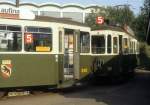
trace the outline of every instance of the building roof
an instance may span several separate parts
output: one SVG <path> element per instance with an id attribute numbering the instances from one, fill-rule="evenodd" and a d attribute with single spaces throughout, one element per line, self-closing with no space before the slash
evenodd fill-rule
<path id="1" fill-rule="evenodd" d="M 32 2 L 20 2 L 19 6 L 20 4 L 20 6 L 29 5 L 33 6 L 37 8 L 43 7 L 46 6 L 53 6 L 58 8 L 62 8 L 73 7 L 82 9 L 82 10 L 94 7 L 98 7 L 101 8 L 102 6 L 95 4 L 93 4 L 85 6 L 80 4 L 74 3 L 70 3 L 62 5 L 57 3 L 49 2 L 39 4 L 39 3 L 34 2 L 30 1 Z M 16 5 L 16 3 L 14 2 L 3 0 L 1 0 L 0 3 L 1 4 L 5 4 L 10 5 L 15 7 Z"/>

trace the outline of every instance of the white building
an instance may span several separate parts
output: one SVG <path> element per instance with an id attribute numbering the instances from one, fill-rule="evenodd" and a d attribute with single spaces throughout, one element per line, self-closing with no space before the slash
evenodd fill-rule
<path id="1" fill-rule="evenodd" d="M 83 22 L 84 24 L 85 20 L 85 17 L 88 16 L 89 13 L 103 11 L 101 7 L 97 5 L 93 5 L 85 6 L 77 4 L 68 4 L 62 5 L 54 3 L 46 3 L 40 4 L 25 2 L 20 2 L 18 9 L 16 6 L 16 3 L 8 1 L 7 2 L 5 1 L 0 1 L 0 13 L 7 12 L 15 13 L 18 12 L 19 8 L 24 9 L 28 9 L 32 11 L 35 15 L 46 16 L 61 18 L 71 18 L 71 19 L 79 22 Z"/>

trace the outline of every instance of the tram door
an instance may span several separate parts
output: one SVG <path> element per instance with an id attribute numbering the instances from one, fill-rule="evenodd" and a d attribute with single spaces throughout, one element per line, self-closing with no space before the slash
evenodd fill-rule
<path id="1" fill-rule="evenodd" d="M 77 43 L 75 32 L 74 30 L 66 29 L 65 28 L 64 39 L 64 80 L 68 80 L 77 78 L 77 73 L 79 76 L 78 72 L 79 74 L 79 69 L 78 71 L 79 65 L 79 59 L 76 59 L 80 57 L 77 56 L 75 49 L 76 51 L 76 46 L 78 42 Z M 78 65 L 77 63 L 78 61 Z"/>

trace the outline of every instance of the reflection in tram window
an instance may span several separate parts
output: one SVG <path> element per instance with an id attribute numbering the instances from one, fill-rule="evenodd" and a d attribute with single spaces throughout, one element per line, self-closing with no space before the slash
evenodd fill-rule
<path id="1" fill-rule="evenodd" d="M 33 27 L 32 27 L 26 27 L 25 38 L 25 50 L 31 52 L 48 52 L 52 50 L 52 33 L 50 28 Z"/>
<path id="2" fill-rule="evenodd" d="M 0 28 L 0 51 L 20 51 L 21 49 L 22 44 L 22 40 L 21 27 L 19 26 L 15 26 L 1 25 Z"/>
<path id="3" fill-rule="evenodd" d="M 80 37 L 80 47 L 81 53 L 89 53 L 90 49 L 90 37 L 89 33 L 85 32 L 81 32 Z"/>
<path id="4" fill-rule="evenodd" d="M 123 38 L 123 53 L 128 53 L 128 39 L 127 38 Z"/>
<path id="5" fill-rule="evenodd" d="M 105 39 L 104 35 L 102 36 L 92 36 L 92 53 L 97 54 L 104 54 L 105 52 Z"/>
<path id="6" fill-rule="evenodd" d="M 113 53 L 118 53 L 118 41 L 117 37 L 113 37 Z"/>

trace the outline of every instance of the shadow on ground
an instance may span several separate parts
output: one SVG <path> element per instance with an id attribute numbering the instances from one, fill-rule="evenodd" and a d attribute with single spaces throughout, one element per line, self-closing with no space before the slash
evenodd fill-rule
<path id="1" fill-rule="evenodd" d="M 73 98 L 94 99 L 96 102 L 101 103 L 101 102 L 105 104 L 99 104 L 102 105 L 150 105 L 150 72 L 146 71 L 143 71 L 137 70 L 135 78 L 125 83 L 117 85 L 105 85 L 107 84 L 95 85 L 93 87 L 93 85 L 81 87 L 75 89 L 71 88 L 69 91 L 69 89 L 66 91 L 61 92 L 62 95 L 67 98 Z"/>

